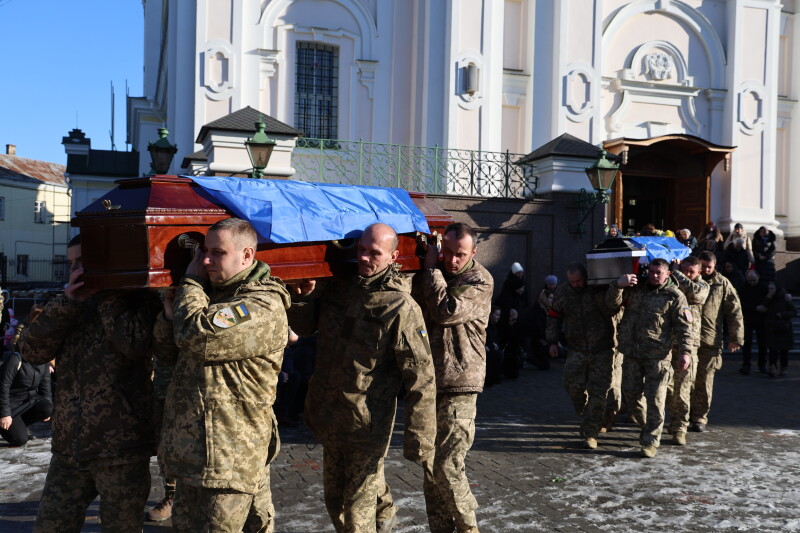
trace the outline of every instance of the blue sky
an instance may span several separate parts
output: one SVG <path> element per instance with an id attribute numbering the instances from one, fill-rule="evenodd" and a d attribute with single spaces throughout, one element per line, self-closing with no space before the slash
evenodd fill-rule
<path id="1" fill-rule="evenodd" d="M 5 144 L 16 144 L 18 156 L 66 164 L 66 156 L 60 141 L 76 125 L 92 139 L 92 148 L 111 149 L 111 84 L 113 80 L 116 93 L 115 142 L 117 150 L 126 150 L 125 84 L 126 78 L 131 96 L 140 96 L 142 92 L 143 10 L 142 0 L 0 0 L 0 49 L 2 53 L 2 70 L 0 76 L 0 153 L 5 153 Z"/>

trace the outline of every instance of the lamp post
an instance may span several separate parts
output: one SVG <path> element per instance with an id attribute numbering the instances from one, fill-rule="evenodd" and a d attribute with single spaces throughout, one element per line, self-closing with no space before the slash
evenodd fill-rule
<path id="1" fill-rule="evenodd" d="M 276 142 L 275 140 L 269 138 L 264 131 L 266 127 L 262 120 L 255 123 L 256 131 L 252 138 L 248 139 L 245 143 L 246 147 L 253 169 L 251 177 L 256 179 L 260 179 L 264 177 L 263 171 L 267 166 Z"/>
<path id="2" fill-rule="evenodd" d="M 170 144 L 167 138 L 169 131 L 167 128 L 158 128 L 159 139 L 157 141 L 148 143 L 148 150 L 151 156 L 151 175 L 164 174 L 169 170 L 172 160 L 177 150 L 177 146 Z"/>
<path id="3" fill-rule="evenodd" d="M 607 150 L 601 150 L 599 159 L 590 167 L 584 169 L 595 192 L 591 194 L 582 188 L 576 201 L 578 203 L 580 220 L 575 224 L 570 227 L 571 232 L 579 234 L 581 238 L 585 232 L 583 224 L 586 219 L 593 211 L 598 204 L 605 204 L 609 202 L 610 198 L 607 192 L 612 186 L 614 181 L 619 174 L 619 165 L 611 162 L 606 158 Z"/>

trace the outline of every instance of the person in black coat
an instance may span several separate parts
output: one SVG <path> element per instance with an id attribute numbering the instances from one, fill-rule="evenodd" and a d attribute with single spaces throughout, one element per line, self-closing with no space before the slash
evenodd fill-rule
<path id="1" fill-rule="evenodd" d="M 28 434 L 27 427 L 36 422 L 49 420 L 53 408 L 50 384 L 50 369 L 48 364 L 34 365 L 23 360 L 18 352 L 12 352 L 7 355 L 1 367 L 0 378 L 0 435 L 12 446 L 23 446 L 28 440 Z"/>
<path id="2" fill-rule="evenodd" d="M 742 351 L 743 362 L 739 372 L 745 375 L 750 373 L 753 340 L 757 338 L 758 352 L 757 364 L 760 373 L 767 373 L 767 339 L 764 327 L 764 313 L 758 311 L 757 307 L 761 305 L 767 294 L 767 285 L 760 281 L 758 273 L 754 270 L 747 272 L 746 282 L 739 294 L 742 308 L 745 332 L 744 333 L 744 343 Z"/>
<path id="3" fill-rule="evenodd" d="M 755 266 L 762 281 L 766 282 L 776 280 L 776 275 L 775 260 L 774 258 L 776 250 L 775 241 L 775 234 L 763 226 L 758 229 L 753 239 L 753 251 Z"/>
<path id="4" fill-rule="evenodd" d="M 790 296 L 773 282 L 768 282 L 766 297 L 757 309 L 764 314 L 765 328 L 769 353 L 769 364 L 767 374 L 771 377 L 778 375 L 785 375 L 788 365 L 788 351 L 793 348 L 794 342 L 791 320 L 797 313 Z"/>

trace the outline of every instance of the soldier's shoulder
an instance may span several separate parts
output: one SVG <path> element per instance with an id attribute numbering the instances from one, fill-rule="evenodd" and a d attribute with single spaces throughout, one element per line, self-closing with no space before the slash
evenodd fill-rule
<path id="1" fill-rule="evenodd" d="M 461 282 L 476 285 L 488 285 L 493 288 L 493 277 L 486 268 L 477 261 L 473 259 L 473 266 L 461 275 Z"/>

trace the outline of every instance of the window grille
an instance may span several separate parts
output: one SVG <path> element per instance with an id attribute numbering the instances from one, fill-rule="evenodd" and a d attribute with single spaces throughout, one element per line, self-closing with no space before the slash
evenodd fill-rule
<path id="1" fill-rule="evenodd" d="M 297 42 L 296 71 L 295 118 L 295 127 L 304 133 L 306 137 L 325 139 L 337 139 L 338 130 L 338 48 L 313 42 Z"/>
<path id="2" fill-rule="evenodd" d="M 45 201 L 35 201 L 34 216 L 34 223 L 45 223 L 46 203 Z"/>

